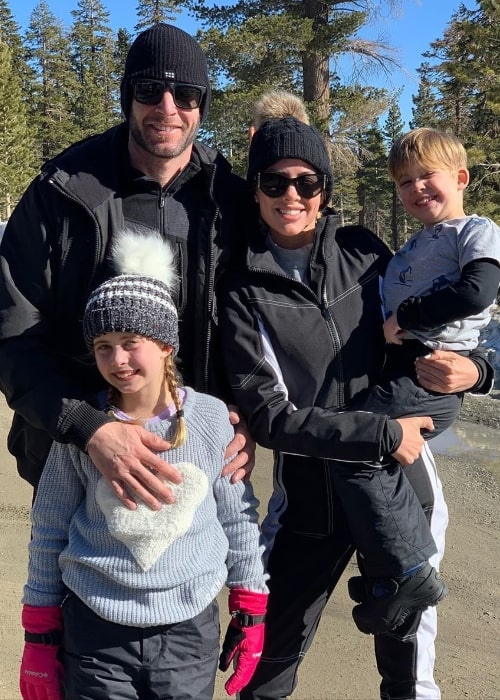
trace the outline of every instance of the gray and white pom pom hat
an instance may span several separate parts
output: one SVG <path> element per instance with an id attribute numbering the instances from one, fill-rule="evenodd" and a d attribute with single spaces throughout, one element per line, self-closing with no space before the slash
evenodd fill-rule
<path id="1" fill-rule="evenodd" d="M 95 338 L 110 332 L 125 332 L 138 334 L 171 345 L 176 353 L 179 347 L 178 330 L 178 314 L 171 293 L 176 281 L 173 251 L 157 232 L 120 231 L 113 244 L 111 254 L 112 263 L 119 274 L 103 283 L 92 292 L 87 302 L 83 319 L 83 331 L 86 344 L 91 349 Z"/>

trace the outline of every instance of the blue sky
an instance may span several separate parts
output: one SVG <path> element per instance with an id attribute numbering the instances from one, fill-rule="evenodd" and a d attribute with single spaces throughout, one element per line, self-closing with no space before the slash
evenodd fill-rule
<path id="1" fill-rule="evenodd" d="M 411 120 L 412 95 L 417 93 L 418 85 L 416 70 L 423 61 L 422 55 L 429 47 L 432 41 L 441 37 L 453 14 L 461 4 L 460 0 L 401 0 L 401 7 L 396 18 L 387 19 L 377 24 L 367 27 L 363 33 L 364 37 L 374 39 L 381 38 L 396 48 L 403 71 L 394 71 L 390 78 L 371 77 L 372 84 L 383 84 L 390 88 L 403 89 L 399 104 L 405 121 Z M 110 21 L 113 28 L 124 27 L 132 32 L 136 21 L 137 0 L 101 0 L 110 15 Z M 10 0 L 9 6 L 16 21 L 24 29 L 29 21 L 31 12 L 38 5 L 38 0 Z M 78 0 L 47 0 L 48 5 L 54 14 L 67 26 L 72 23 L 71 10 L 76 8 Z M 186 15 L 180 15 L 177 24 L 184 30 L 194 33 L 197 27 L 191 18 Z M 475 0 L 461 0 L 467 9 L 473 9 L 477 7 Z"/>

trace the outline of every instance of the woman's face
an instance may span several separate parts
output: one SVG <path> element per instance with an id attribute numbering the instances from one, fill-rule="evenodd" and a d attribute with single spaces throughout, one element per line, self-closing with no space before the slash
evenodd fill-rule
<path id="1" fill-rule="evenodd" d="M 261 176 L 261 183 L 256 192 L 256 200 L 259 206 L 261 217 L 269 227 L 271 238 L 281 247 L 291 249 L 299 248 L 313 242 L 317 218 L 322 202 L 324 189 L 323 184 L 323 176 L 318 175 L 309 164 L 297 159 L 283 159 L 270 166 Z M 276 174 L 289 179 L 301 178 L 298 183 L 288 183 L 277 178 L 270 178 L 267 174 Z M 264 190 L 279 196 L 269 196 Z"/>

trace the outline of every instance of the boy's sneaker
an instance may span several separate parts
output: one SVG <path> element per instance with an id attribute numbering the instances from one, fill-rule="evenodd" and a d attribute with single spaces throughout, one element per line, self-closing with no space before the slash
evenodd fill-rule
<path id="1" fill-rule="evenodd" d="M 364 577 L 354 577 L 354 581 L 348 583 L 350 597 L 362 603 L 353 608 L 352 615 L 359 630 L 367 634 L 374 634 L 387 632 L 401 625 L 411 613 L 423 610 L 429 606 L 435 606 L 447 595 L 448 589 L 436 570 L 427 562 L 424 566 L 411 576 L 400 579 L 394 578 L 387 578 L 371 580 Z M 366 581 L 371 581 L 371 590 L 367 592 Z"/>

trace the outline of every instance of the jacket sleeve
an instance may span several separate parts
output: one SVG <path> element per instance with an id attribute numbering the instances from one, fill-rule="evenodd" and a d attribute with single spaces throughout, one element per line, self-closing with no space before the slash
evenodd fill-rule
<path id="1" fill-rule="evenodd" d="M 36 178 L 27 190 L 9 220 L 0 247 L 0 387 L 10 407 L 33 426 L 49 434 L 51 438 L 63 442 L 72 442 L 82 449 L 99 426 L 108 421 L 108 417 L 84 401 L 87 391 L 71 362 L 64 361 L 64 333 L 58 325 L 55 295 L 60 254 L 53 240 L 56 236 L 57 204 L 42 178 Z"/>
<path id="2" fill-rule="evenodd" d="M 227 290 L 221 313 L 221 326 L 224 338 L 224 356 L 235 401 L 246 419 L 250 432 L 261 446 L 275 450 L 314 457 L 353 461 L 377 461 L 385 454 L 391 453 L 399 446 L 401 435 L 400 425 L 386 416 L 367 412 L 345 411 L 313 406 L 298 408 L 287 398 L 287 390 L 277 366 L 268 359 L 257 319 L 245 299 L 245 291 L 236 284 Z"/>
<path id="3" fill-rule="evenodd" d="M 483 346 L 479 346 L 472 350 L 468 358 L 474 363 L 478 371 L 478 380 L 475 385 L 467 390 L 467 393 L 471 393 L 481 395 L 486 395 L 490 393 L 494 387 L 495 377 L 495 367 L 489 362 L 487 349 Z"/>

